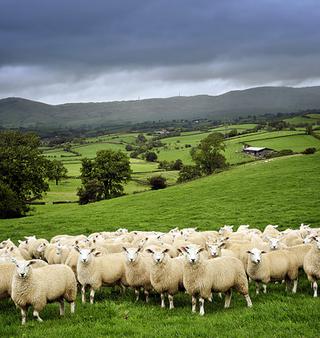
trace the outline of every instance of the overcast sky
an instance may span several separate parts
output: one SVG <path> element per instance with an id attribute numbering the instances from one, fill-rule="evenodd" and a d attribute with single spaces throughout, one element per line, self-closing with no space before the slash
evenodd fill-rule
<path id="1" fill-rule="evenodd" d="M 320 85 L 320 0 L 298 0 L 79 0 L 0 0 L 0 97 L 17 96 L 51 103 L 122 100 L 155 97 L 165 97 L 179 95 L 218 94 L 231 90 L 266 85 L 280 85 L 295 86 Z"/>

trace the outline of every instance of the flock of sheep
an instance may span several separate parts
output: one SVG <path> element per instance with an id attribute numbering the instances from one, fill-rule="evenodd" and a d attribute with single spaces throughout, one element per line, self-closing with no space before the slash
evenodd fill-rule
<path id="1" fill-rule="evenodd" d="M 53 237 L 50 242 L 31 236 L 21 240 L 17 246 L 9 239 L 0 242 L 0 298 L 11 297 L 16 306 L 21 310 L 22 324 L 26 323 L 28 306 L 33 306 L 33 315 L 38 321 L 42 321 L 39 315 L 48 302 L 60 302 L 60 315 L 64 315 L 64 300 L 71 304 L 71 313 L 75 312 L 75 306 L 78 284 L 81 288 L 82 302 L 86 302 L 86 288 L 90 288 L 90 303 L 94 302 L 95 292 L 102 286 L 121 286 L 124 292 L 127 287 L 134 289 L 137 301 L 142 290 L 148 303 L 150 291 L 158 293 L 161 299 L 161 307 L 165 308 L 165 297 L 167 293 L 170 309 L 174 308 L 174 295 L 181 291 L 188 293 L 192 298 L 192 312 L 196 312 L 197 298 L 200 306 L 200 315 L 204 315 L 204 300 L 212 301 L 212 293 L 225 294 L 225 309 L 230 306 L 232 290 L 238 291 L 245 299 L 248 307 L 253 306 L 248 291 L 248 281 L 256 282 L 256 293 L 259 293 L 260 282 L 266 294 L 268 282 L 286 282 L 286 289 L 291 288 L 294 294 L 297 290 L 299 268 L 303 268 L 314 291 L 314 297 L 317 297 L 317 281 L 320 277 L 320 230 L 303 224 L 296 230 L 277 231 L 277 226 L 269 225 L 262 231 L 241 224 L 235 232 L 232 226 L 224 226 L 218 231 L 198 231 L 194 228 L 181 229 L 176 228 L 166 233 L 138 231 L 129 232 L 125 229 L 119 229 L 114 232 L 99 232 L 87 236 L 81 235 L 77 236 L 61 235 Z"/>

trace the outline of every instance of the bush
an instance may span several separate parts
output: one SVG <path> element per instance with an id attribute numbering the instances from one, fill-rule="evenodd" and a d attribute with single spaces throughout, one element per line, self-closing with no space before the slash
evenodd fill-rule
<path id="1" fill-rule="evenodd" d="M 158 157 L 156 153 L 154 152 L 148 152 L 150 151 L 146 152 L 145 157 L 146 161 L 150 162 L 154 162 L 156 161 Z"/>
<path id="2" fill-rule="evenodd" d="M 271 152 L 266 155 L 265 158 L 272 158 L 276 157 L 287 156 L 295 154 L 295 152 L 293 150 L 289 149 L 284 149 L 282 150 L 281 150 L 277 152 Z"/>
<path id="3" fill-rule="evenodd" d="M 188 181 L 201 177 L 201 172 L 199 167 L 197 166 L 188 165 L 184 165 L 181 169 L 179 173 L 179 176 L 177 182 L 180 183 L 187 181 Z"/>
<path id="4" fill-rule="evenodd" d="M 158 176 L 154 176 L 150 178 L 149 179 L 149 184 L 151 185 L 151 189 L 154 190 L 163 189 L 167 187 L 167 182 L 166 178 L 160 175 Z"/>
<path id="5" fill-rule="evenodd" d="M 131 144 L 127 144 L 125 147 L 125 150 L 128 151 L 133 151 L 134 149 L 132 145 Z"/>
<path id="6" fill-rule="evenodd" d="M 312 147 L 311 148 L 307 148 L 301 153 L 304 154 L 314 154 L 316 152 L 316 148 Z"/>

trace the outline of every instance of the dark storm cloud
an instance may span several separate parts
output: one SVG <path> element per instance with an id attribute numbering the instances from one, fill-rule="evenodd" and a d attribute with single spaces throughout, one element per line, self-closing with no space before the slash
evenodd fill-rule
<path id="1" fill-rule="evenodd" d="M 120 0 L 116 1 L 96 0 L 0 0 L 0 95 L 22 91 L 32 96 L 32 90 L 38 91 L 37 87 L 44 86 L 59 97 L 63 85 L 67 83 L 79 86 L 105 84 L 115 79 L 126 82 L 126 77 L 134 76 L 138 86 L 142 88 L 153 81 L 164 82 L 168 88 L 176 81 L 180 85 L 193 83 L 197 92 L 197 84 L 208 81 L 232 81 L 239 86 L 244 85 L 272 83 L 297 84 L 320 78 L 320 32 L 317 25 L 320 20 L 320 5 L 318 1 L 278 0 L 209 0 Z"/>

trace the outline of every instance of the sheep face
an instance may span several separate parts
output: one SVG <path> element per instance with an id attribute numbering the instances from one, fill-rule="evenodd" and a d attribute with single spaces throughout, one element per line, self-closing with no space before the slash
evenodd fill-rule
<path id="1" fill-rule="evenodd" d="M 183 247 L 182 250 L 186 253 L 186 257 L 189 263 L 191 264 L 195 264 L 199 262 L 200 258 L 200 252 L 204 250 L 203 248 L 199 248 L 198 246 L 188 245 L 190 246 Z"/>
<path id="2" fill-rule="evenodd" d="M 61 243 L 62 242 L 58 242 L 56 245 L 56 255 L 60 255 L 61 253 L 61 251 L 63 247 Z"/>
<path id="3" fill-rule="evenodd" d="M 10 239 L 6 240 L 5 240 L 0 243 L 0 249 L 4 249 L 7 245 L 10 240 Z"/>
<path id="4" fill-rule="evenodd" d="M 280 239 L 276 238 L 270 238 L 272 237 L 268 238 L 269 240 L 269 246 L 271 250 L 275 250 L 279 249 L 279 245 Z"/>
<path id="5" fill-rule="evenodd" d="M 219 245 L 215 244 L 207 244 L 208 249 L 211 256 L 214 257 L 218 257 L 220 252 L 220 248 Z"/>
<path id="6" fill-rule="evenodd" d="M 33 261 L 18 261 L 14 259 L 12 259 L 13 263 L 15 263 L 16 267 L 16 271 L 18 276 L 23 279 L 27 277 L 29 275 L 30 269 L 30 265 L 34 263 Z"/>
<path id="7" fill-rule="evenodd" d="M 44 252 L 47 246 L 48 245 L 44 242 L 42 243 L 38 246 L 38 247 L 36 251 L 39 253 L 40 253 Z"/>
<path id="8" fill-rule="evenodd" d="M 166 248 L 166 249 L 159 251 L 154 251 L 150 249 L 147 249 L 146 251 L 152 254 L 153 262 L 154 260 L 155 264 L 159 264 L 162 263 L 165 257 L 165 254 L 170 250 Z"/>
<path id="9" fill-rule="evenodd" d="M 254 248 L 246 252 L 250 254 L 251 263 L 252 261 L 255 264 L 259 264 L 261 261 L 262 257 L 262 253 L 265 253 L 265 251 L 262 251 L 256 248 Z"/>
<path id="10" fill-rule="evenodd" d="M 219 229 L 219 234 L 221 235 L 228 234 L 233 232 L 233 226 L 224 225 L 224 226 Z"/>
<path id="11" fill-rule="evenodd" d="M 96 257 L 101 255 L 101 252 L 97 251 L 94 250 L 96 250 L 95 248 L 89 249 L 80 249 L 76 247 L 76 249 L 79 253 L 80 254 L 79 257 L 80 262 L 84 264 L 89 264 L 92 259 L 92 257 Z"/>
<path id="12" fill-rule="evenodd" d="M 141 247 L 137 248 L 127 248 L 123 247 L 123 249 L 125 252 L 126 258 L 129 263 L 134 263 L 137 259 L 139 255 L 139 253 L 141 249 Z"/>

